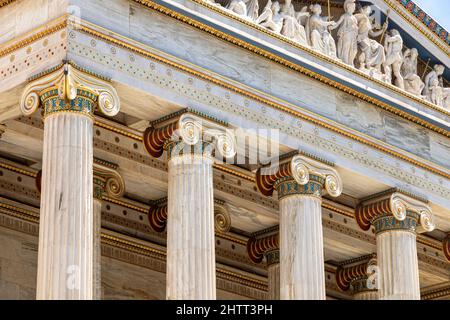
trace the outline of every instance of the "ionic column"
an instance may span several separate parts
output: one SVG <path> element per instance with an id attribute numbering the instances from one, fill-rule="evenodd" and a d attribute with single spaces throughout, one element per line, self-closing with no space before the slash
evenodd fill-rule
<path id="1" fill-rule="evenodd" d="M 94 252 L 93 275 L 93 280 L 94 284 L 93 295 L 93 300 L 102 300 L 101 268 L 101 223 L 102 203 L 105 197 L 110 198 L 118 198 L 122 197 L 125 191 L 125 183 L 121 175 L 117 172 L 118 166 L 114 164 L 100 159 L 94 158 L 93 178 L 94 192 L 94 212 Z"/>
<path id="2" fill-rule="evenodd" d="M 93 240 L 94 241 L 93 248 L 94 252 L 93 267 L 93 300 L 101 300 L 102 296 L 101 271 L 101 220 L 102 200 L 94 198 L 93 205 L 94 205 L 93 210 L 94 225 Z"/>
<path id="3" fill-rule="evenodd" d="M 61 68 L 37 78 L 26 87 L 20 105 L 24 115 L 31 115 L 38 107 L 42 105 L 44 124 L 44 141 L 39 239 L 37 283 L 37 299 L 93 299 L 94 225 L 93 202 L 93 115 L 96 105 L 109 116 L 118 113 L 119 101 L 114 88 L 107 83 L 83 72 L 77 70 L 68 63 Z"/>
<path id="4" fill-rule="evenodd" d="M 321 199 L 324 187 L 331 196 L 339 196 L 342 191 L 342 182 L 336 170 L 325 164 L 297 154 L 286 162 L 282 161 L 277 172 L 270 174 L 263 175 L 262 169 L 258 170 L 256 179 L 259 190 L 264 194 L 268 196 L 272 195 L 274 188 L 278 193 L 280 212 L 280 295 L 281 299 L 303 300 L 326 300 L 325 285 Z"/>
<path id="5" fill-rule="evenodd" d="M 251 260 L 257 264 L 261 263 L 265 257 L 267 265 L 268 277 L 268 294 L 269 300 L 280 300 L 280 266 L 279 243 L 279 234 L 273 234 L 271 235 L 262 236 L 259 238 L 250 238 L 247 244 L 247 251 Z"/>
<path id="6" fill-rule="evenodd" d="M 234 137 L 224 132 L 223 124 L 211 121 L 212 119 L 203 119 L 186 109 L 183 113 L 177 113 L 155 122 L 144 134 L 144 143 L 148 152 L 158 158 L 163 152 L 164 144 L 168 154 L 168 195 L 167 218 L 167 252 L 166 295 L 167 299 L 182 299 L 197 300 L 216 299 L 214 221 L 213 172 L 214 154 L 221 155 L 227 157 L 234 156 L 235 150 Z"/>
<path id="7" fill-rule="evenodd" d="M 346 291 L 351 290 L 354 300 L 379 300 L 377 288 L 378 284 L 377 280 L 378 274 L 378 270 L 376 258 L 372 255 L 356 259 L 358 261 L 343 262 L 336 272 L 336 283 L 342 291 Z"/>
<path id="8" fill-rule="evenodd" d="M 279 249 L 275 249 L 266 252 L 265 255 L 267 264 L 268 276 L 268 282 L 269 300 L 280 300 L 280 253 Z"/>
<path id="9" fill-rule="evenodd" d="M 416 236 L 417 232 L 428 232 L 434 229 L 433 217 L 430 208 L 422 201 L 398 192 L 393 192 L 365 200 L 356 210 L 356 219 L 362 230 L 368 230 L 373 223 L 377 239 L 377 252 L 379 271 L 379 281 L 380 299 L 389 300 L 420 300 L 420 291 Z"/>

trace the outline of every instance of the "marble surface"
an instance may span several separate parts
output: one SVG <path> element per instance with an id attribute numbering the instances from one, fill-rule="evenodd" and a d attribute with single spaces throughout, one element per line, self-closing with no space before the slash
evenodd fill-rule
<path id="1" fill-rule="evenodd" d="M 207 157 L 186 155 L 172 157 L 169 161 L 168 194 L 167 248 L 167 299 L 172 300 L 186 299 L 191 300 L 207 300 L 216 299 L 215 249 L 214 234 L 214 209 L 212 159 Z"/>
<path id="2" fill-rule="evenodd" d="M 31 300 L 35 299 L 36 274 L 37 270 L 37 245 L 36 238 L 30 235 L 16 232 L 0 226 L 0 300 Z"/>
<path id="3" fill-rule="evenodd" d="M 406 231 L 389 231 L 377 235 L 377 255 L 379 270 L 379 288 L 381 300 L 420 300 L 420 292 L 416 237 L 414 233 Z"/>
<path id="4" fill-rule="evenodd" d="M 283 198 L 280 202 L 280 296 L 281 300 L 325 300 L 325 278 L 324 267 L 323 236 L 321 216 L 321 200 L 313 196 L 295 195 Z"/>
<path id="5" fill-rule="evenodd" d="M 90 118 L 82 115 L 66 113 L 49 115 L 45 121 L 42 178 L 42 195 L 41 200 L 37 289 L 37 300 L 69 300 L 73 299 L 90 300 L 93 296 L 93 270 L 94 248 L 93 234 L 94 230 L 93 206 L 93 124 Z"/>
<path id="6" fill-rule="evenodd" d="M 268 294 L 269 300 L 280 300 L 280 265 L 281 264 L 278 263 L 268 266 Z"/>

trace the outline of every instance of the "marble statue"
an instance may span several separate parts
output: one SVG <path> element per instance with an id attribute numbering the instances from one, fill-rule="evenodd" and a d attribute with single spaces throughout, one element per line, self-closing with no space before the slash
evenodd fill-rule
<path id="1" fill-rule="evenodd" d="M 280 33 L 283 26 L 283 17 L 280 13 L 280 5 L 278 1 L 273 1 L 269 0 L 263 10 L 262 14 L 254 22 L 276 33 Z"/>
<path id="2" fill-rule="evenodd" d="M 430 98 L 431 102 L 439 106 L 443 106 L 444 96 L 443 88 L 440 86 L 439 81 L 438 79 L 434 79 L 431 84 L 429 89 L 430 93 Z"/>
<path id="3" fill-rule="evenodd" d="M 416 48 L 408 49 L 404 52 L 403 64 L 401 68 L 401 73 L 403 77 L 404 81 L 404 89 L 408 92 L 419 97 L 421 97 L 422 92 L 425 86 L 425 85 L 421 79 L 417 74 L 417 66 L 418 52 Z"/>
<path id="4" fill-rule="evenodd" d="M 424 80 L 425 84 L 423 92 L 427 100 L 431 101 L 431 88 L 436 79 L 439 83 L 439 79 L 443 74 L 446 68 L 442 65 L 435 65 L 430 73 L 427 74 Z"/>
<path id="5" fill-rule="evenodd" d="M 442 65 L 435 65 L 432 71 L 428 73 L 424 80 L 425 84 L 423 94 L 427 100 L 437 105 L 445 108 L 450 110 L 450 88 L 444 88 L 443 82 L 441 78 L 446 68 Z M 437 88 L 438 85 L 441 88 Z"/>
<path id="6" fill-rule="evenodd" d="M 247 3 L 247 14 L 248 18 L 254 21 L 258 18 L 259 12 L 259 0 L 249 0 Z"/>
<path id="7" fill-rule="evenodd" d="M 333 30 L 339 27 L 337 35 L 338 36 L 337 51 L 337 56 L 345 63 L 354 67 L 354 63 L 357 53 L 358 22 L 354 14 L 356 7 L 355 0 L 346 0 L 344 3 L 344 8 L 345 12 L 335 24 L 329 27 Z"/>
<path id="8" fill-rule="evenodd" d="M 242 16 L 247 16 L 247 6 L 244 0 L 233 0 L 228 4 L 229 5 L 225 8 L 236 14 Z"/>
<path id="9" fill-rule="evenodd" d="M 375 40 L 374 40 L 369 37 L 378 37 L 386 31 L 388 26 L 387 21 L 384 25 L 379 31 L 374 31 L 374 27 L 371 21 L 370 15 L 372 11 L 371 6 L 366 6 L 362 8 L 360 13 L 355 16 L 358 22 L 358 33 L 357 42 L 362 56 L 360 61 L 364 60 L 365 68 L 370 70 L 374 68 L 377 73 L 381 74 L 381 67 L 384 62 L 386 58 L 383 46 Z"/>
<path id="10" fill-rule="evenodd" d="M 403 77 L 401 73 L 401 69 L 403 62 L 403 56 L 402 52 L 403 48 L 403 41 L 398 30 L 393 29 L 388 33 L 386 35 L 385 40 L 386 60 L 384 64 L 384 69 L 386 77 L 386 81 L 389 83 L 392 83 L 392 72 L 395 77 L 395 85 L 400 88 L 404 90 L 404 82 Z"/>
<path id="11" fill-rule="evenodd" d="M 303 17 L 309 16 L 309 12 L 307 12 L 307 7 L 303 8 L 301 12 L 296 12 L 292 3 L 291 0 L 285 0 L 285 2 L 281 8 L 281 14 L 283 18 L 283 26 L 281 32 L 282 35 L 290 39 L 303 45 L 308 45 L 306 33 L 304 26 L 300 22 Z"/>
<path id="12" fill-rule="evenodd" d="M 337 59 L 337 54 L 335 41 L 334 39 L 328 30 L 328 27 L 335 25 L 335 21 L 327 21 L 321 16 L 322 10 L 321 5 L 317 4 L 309 6 L 312 14 L 308 20 L 306 28 L 310 46 L 315 50 L 331 57 Z"/>

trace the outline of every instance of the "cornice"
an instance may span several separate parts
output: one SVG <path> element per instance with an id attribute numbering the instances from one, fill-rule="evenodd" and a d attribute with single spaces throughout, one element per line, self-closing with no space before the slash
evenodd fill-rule
<path id="1" fill-rule="evenodd" d="M 4 43 L 0 45 L 0 57 L 2 57 L 20 49 L 30 45 L 35 42 L 45 37 L 63 29 L 68 27 L 69 23 L 68 19 L 69 15 L 65 14 L 66 15 L 61 16 L 20 36 Z"/>
<path id="2" fill-rule="evenodd" d="M 189 73 L 218 85 L 226 88 L 255 100 L 266 104 L 276 109 L 325 128 L 381 151 L 434 173 L 450 179 L 450 175 L 445 168 L 440 168 L 428 164 L 423 161 L 418 161 L 406 155 L 400 153 L 390 148 L 384 146 L 371 140 L 377 139 L 368 139 L 363 136 L 356 135 L 350 131 L 342 129 L 338 126 L 326 122 L 319 118 L 314 118 L 299 111 L 295 110 L 295 106 L 291 106 L 287 107 L 277 102 L 278 99 L 274 98 L 270 100 L 259 95 L 257 95 L 210 76 L 174 62 L 136 46 L 136 45 L 119 40 L 111 36 L 112 32 L 108 34 L 104 34 L 83 25 L 82 31 L 96 37 L 110 42 L 141 55 L 158 61 L 181 70 L 183 72 Z M 96 121 L 96 125 L 115 132 L 125 135 L 138 141 L 142 141 L 142 137 L 133 133 L 129 133 L 125 130 L 118 131 L 118 129 L 102 122 Z M 450 131 L 445 134 L 450 136 Z"/>
<path id="3" fill-rule="evenodd" d="M 437 46 L 449 56 L 450 56 L 450 42 L 449 36 L 447 31 L 441 27 L 445 32 L 447 36 L 445 40 L 436 33 L 436 31 L 431 29 L 430 26 L 425 24 L 424 20 L 419 20 L 419 18 L 414 15 L 411 10 L 408 9 L 409 4 L 419 7 L 412 1 L 407 0 L 408 4 L 405 4 L 405 1 L 399 0 L 395 1 L 391 0 L 383 0 L 387 5 L 396 12 L 409 24 L 415 28 L 427 38 Z M 401 10 L 395 3 L 400 4 L 406 11 Z M 433 34 L 432 36 L 424 30 L 428 29 Z M 421 10 L 427 17 L 431 17 L 422 10 Z M 434 25 L 438 24 L 433 20 L 435 22 Z"/>

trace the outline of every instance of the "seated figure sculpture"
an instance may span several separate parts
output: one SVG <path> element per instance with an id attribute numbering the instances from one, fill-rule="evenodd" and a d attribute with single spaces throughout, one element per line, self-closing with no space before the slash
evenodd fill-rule
<path id="1" fill-rule="evenodd" d="M 240 16 L 247 16 L 247 7 L 246 3 L 242 0 L 232 0 L 226 8 L 227 9 L 236 14 Z"/>
<path id="2" fill-rule="evenodd" d="M 283 17 L 280 13 L 280 5 L 278 1 L 273 1 L 269 0 L 266 5 L 261 14 L 254 22 L 276 33 L 280 33 L 283 26 Z"/>
<path id="3" fill-rule="evenodd" d="M 401 72 L 404 80 L 404 85 L 405 91 L 422 98 L 421 94 L 425 86 L 421 79 L 417 74 L 417 65 L 418 53 L 417 49 L 413 48 L 411 49 L 407 49 L 404 53 L 404 59 L 403 64 L 401 68 Z"/>
<path id="4" fill-rule="evenodd" d="M 442 65 L 435 65 L 432 71 L 428 73 L 424 80 L 425 84 L 423 94 L 428 101 L 445 108 L 450 110 L 450 88 L 444 88 L 443 82 L 441 78 L 446 68 Z M 440 88 L 442 89 L 436 88 L 436 83 Z M 442 93 L 439 92 L 442 91 Z"/>
<path id="5" fill-rule="evenodd" d="M 361 9 L 359 14 L 355 15 L 358 22 L 358 30 L 357 43 L 362 55 L 361 60 L 364 60 L 365 69 L 372 70 L 377 74 L 382 75 L 381 68 L 386 59 L 384 48 L 380 43 L 369 37 L 378 37 L 387 30 L 388 25 L 387 21 L 379 31 L 375 31 L 370 16 L 372 10 L 370 6 L 366 6 Z"/>
<path id="6" fill-rule="evenodd" d="M 281 34 L 294 41 L 303 45 L 307 46 L 308 44 L 306 33 L 304 26 L 299 22 L 304 17 L 310 16 L 307 11 L 307 7 L 303 8 L 301 12 L 296 12 L 293 5 L 290 0 L 286 0 L 281 9 L 281 14 L 283 18 L 283 26 L 281 30 Z"/>

